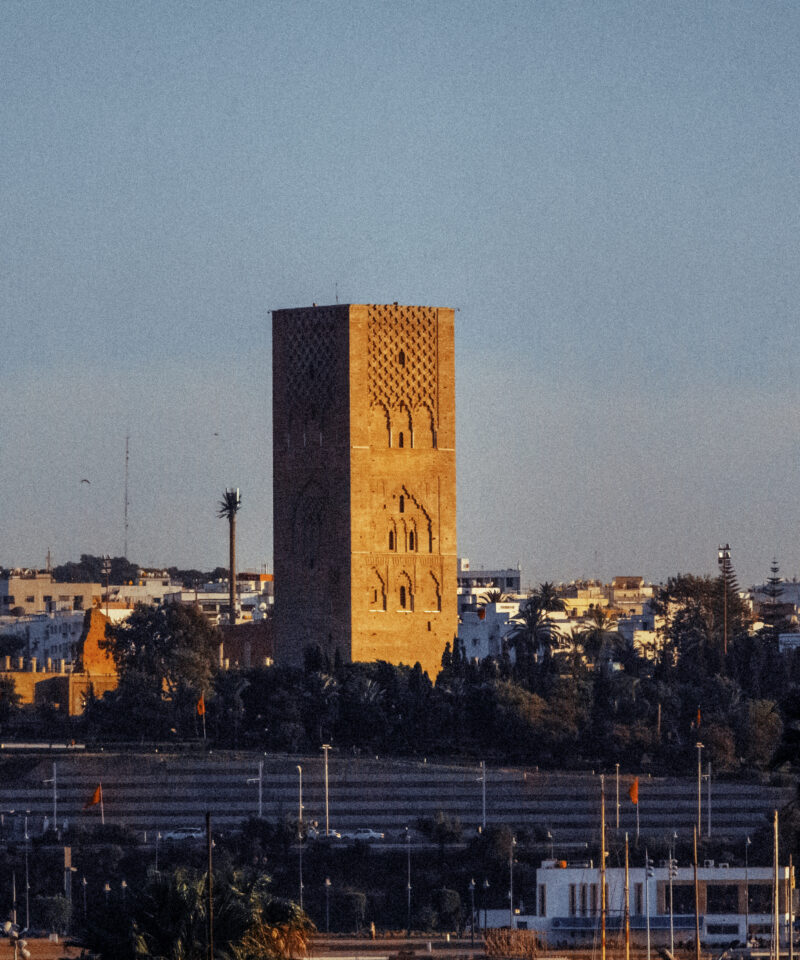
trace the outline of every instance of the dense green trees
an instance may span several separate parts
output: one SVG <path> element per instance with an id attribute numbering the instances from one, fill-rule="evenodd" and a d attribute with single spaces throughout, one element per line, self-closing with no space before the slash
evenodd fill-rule
<path id="1" fill-rule="evenodd" d="M 201 960 L 208 955 L 207 875 L 186 867 L 180 867 L 167 873 L 151 872 L 143 884 L 127 887 L 125 897 L 107 898 L 102 907 L 88 915 L 77 940 L 104 960 L 134 960 L 141 957 L 158 957 L 167 960 Z M 304 913 L 293 903 L 275 898 L 268 892 L 268 878 L 235 873 L 213 877 L 213 932 L 215 955 L 230 957 L 234 960 L 279 960 L 303 954 L 313 926 Z"/>

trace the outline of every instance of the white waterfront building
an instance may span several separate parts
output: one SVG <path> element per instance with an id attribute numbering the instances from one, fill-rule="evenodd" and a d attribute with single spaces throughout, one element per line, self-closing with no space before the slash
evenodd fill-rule
<path id="1" fill-rule="evenodd" d="M 544 862 L 537 871 L 534 902 L 516 898 L 512 910 L 488 910 L 480 918 L 489 927 L 513 926 L 538 932 L 549 948 L 600 942 L 600 868 L 589 862 L 574 864 L 553 860 Z M 747 932 L 750 938 L 766 943 L 773 935 L 773 867 L 747 867 L 707 861 L 697 869 L 701 943 L 711 945 L 745 944 Z M 675 945 L 695 940 L 694 867 L 684 865 L 673 868 L 672 881 L 667 860 L 651 866 L 649 878 L 644 866 L 629 867 L 629 904 L 631 941 L 643 946 L 649 927 L 652 946 L 670 946 L 671 930 Z M 606 870 L 607 907 L 606 928 L 608 937 L 618 939 L 624 928 L 624 869 L 614 867 Z M 788 942 L 790 875 L 788 866 L 778 868 L 780 942 Z M 670 912 L 670 888 L 673 908 Z"/>

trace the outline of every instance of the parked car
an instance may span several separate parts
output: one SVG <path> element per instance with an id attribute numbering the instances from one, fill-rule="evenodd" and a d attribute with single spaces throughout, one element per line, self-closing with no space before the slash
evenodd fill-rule
<path id="1" fill-rule="evenodd" d="M 161 834 L 163 840 L 183 841 L 184 840 L 201 840 L 205 838 L 206 833 L 204 827 L 194 826 L 178 826 L 167 831 Z"/>
<path id="2" fill-rule="evenodd" d="M 366 841 L 368 842 L 378 840 L 384 839 L 384 833 L 368 828 L 360 828 L 354 831 L 353 837 L 355 840 Z"/>
<path id="3" fill-rule="evenodd" d="M 333 829 L 329 829 L 327 836 L 323 828 L 309 826 L 306 832 L 307 839 L 323 840 L 333 840 L 342 839 L 342 836 L 340 832 Z"/>

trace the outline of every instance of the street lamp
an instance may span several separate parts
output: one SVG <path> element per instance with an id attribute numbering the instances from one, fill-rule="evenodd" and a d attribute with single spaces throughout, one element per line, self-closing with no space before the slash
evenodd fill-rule
<path id="1" fill-rule="evenodd" d="M 121 882 L 121 887 L 122 901 L 124 905 L 126 903 L 127 883 L 124 878 Z"/>
<path id="2" fill-rule="evenodd" d="M 330 897 L 331 881 L 329 877 L 326 877 L 324 882 L 326 902 L 326 934 L 330 934 Z"/>
<path id="3" fill-rule="evenodd" d="M 299 860 L 299 904 L 301 911 L 303 908 L 303 811 L 302 788 L 302 766 L 297 764 L 299 790 L 298 799 L 298 838 Z"/>
<path id="4" fill-rule="evenodd" d="M 487 927 L 488 891 L 490 885 L 488 879 L 484 878 L 482 886 L 483 890 L 484 923 L 483 928 L 485 937 Z"/>
<path id="5" fill-rule="evenodd" d="M 30 894 L 29 871 L 29 844 L 28 821 L 29 810 L 27 809 L 24 820 L 24 844 L 25 866 L 25 895 L 26 919 L 25 930 L 30 929 Z"/>
<path id="6" fill-rule="evenodd" d="M 616 773 L 616 829 L 619 830 L 620 822 L 620 802 L 619 785 L 620 787 L 619 776 L 620 765 L 617 761 L 615 765 Z"/>
<path id="7" fill-rule="evenodd" d="M 751 843 L 750 837 L 747 835 L 745 845 L 745 915 L 746 919 L 745 930 L 745 947 L 749 946 L 749 891 L 748 878 L 749 856 L 749 847 Z"/>
<path id="8" fill-rule="evenodd" d="M 547 832 L 547 838 L 550 843 L 550 857 L 552 861 L 554 858 L 554 839 L 551 831 L 549 829 Z"/>
<path id="9" fill-rule="evenodd" d="M 697 834 L 699 839 L 702 835 L 702 822 L 701 818 L 702 796 L 702 750 L 704 747 L 703 743 L 698 741 L 696 747 L 698 752 L 697 769 Z"/>
<path id="10" fill-rule="evenodd" d="M 509 856 L 509 926 L 512 930 L 514 926 L 513 889 L 513 875 L 514 849 L 516 842 L 515 838 L 512 836 L 510 845 Z"/>
<path id="11" fill-rule="evenodd" d="M 258 769 L 258 778 L 248 778 L 246 783 L 258 783 L 258 818 L 262 820 L 263 800 L 263 760 L 259 760 Z"/>
<path id="12" fill-rule="evenodd" d="M 87 898 L 87 878 L 83 875 L 81 882 L 83 893 L 83 905 L 84 919 L 86 919 L 88 915 Z"/>
<path id="13" fill-rule="evenodd" d="M 325 743 L 321 747 L 324 753 L 324 786 L 325 808 L 325 836 L 329 837 L 329 790 L 328 767 L 328 752 L 331 748 L 330 744 Z"/>
<path id="14" fill-rule="evenodd" d="M 406 838 L 405 838 L 407 853 L 407 937 L 411 937 L 411 897 L 412 893 L 411 874 L 411 837 L 408 826 L 406 829 Z"/>
<path id="15" fill-rule="evenodd" d="M 109 902 L 109 898 L 111 889 L 110 882 L 106 881 L 104 885 L 104 892 L 105 898 L 106 908 L 108 908 Z"/>
<path id="16" fill-rule="evenodd" d="M 475 909 L 475 890 L 476 884 L 474 878 L 471 878 L 469 885 L 470 899 L 471 905 L 470 926 L 471 946 L 474 946 Z"/>

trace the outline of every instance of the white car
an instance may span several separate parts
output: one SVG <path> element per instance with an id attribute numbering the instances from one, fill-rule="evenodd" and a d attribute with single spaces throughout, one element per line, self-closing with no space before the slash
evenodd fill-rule
<path id="1" fill-rule="evenodd" d="M 161 838 L 164 840 L 180 841 L 185 840 L 201 840 L 205 838 L 206 832 L 203 827 L 191 826 L 179 826 L 172 829 L 161 834 Z"/>
<path id="2" fill-rule="evenodd" d="M 360 828 L 353 832 L 353 837 L 355 840 L 366 841 L 371 841 L 384 839 L 384 833 L 368 828 Z"/>

